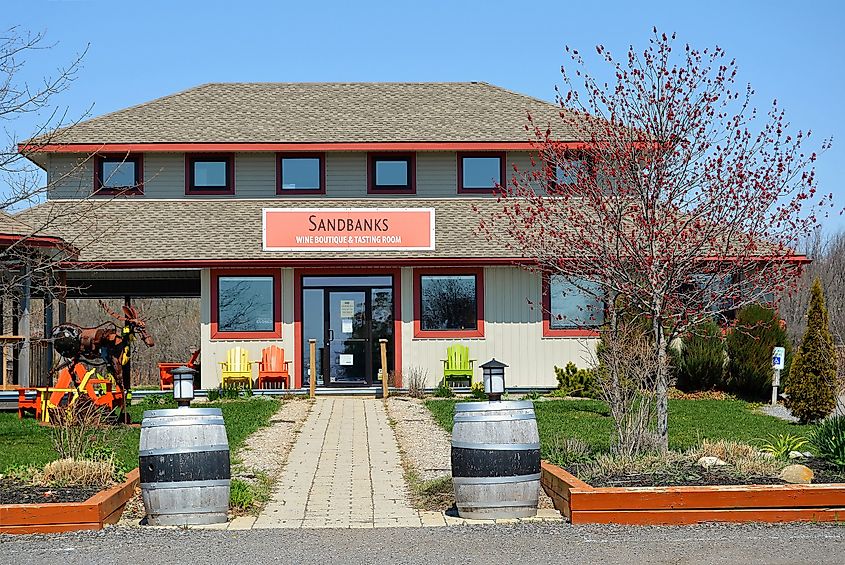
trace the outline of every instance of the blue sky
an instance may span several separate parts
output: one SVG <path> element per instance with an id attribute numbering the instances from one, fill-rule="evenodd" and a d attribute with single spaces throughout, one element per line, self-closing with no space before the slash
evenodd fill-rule
<path id="1" fill-rule="evenodd" d="M 719 44 L 738 60 L 742 82 L 750 82 L 757 91 L 756 106 L 765 110 L 775 97 L 787 111 L 793 125 L 835 140 L 833 148 L 821 157 L 818 168 L 821 189 L 837 194 L 839 208 L 845 205 L 845 114 L 842 101 L 845 90 L 845 10 L 841 2 L 718 1 L 698 2 L 603 2 L 599 3 L 466 1 L 370 2 L 363 0 L 340 2 L 177 1 L 17 0 L 3 7 L 3 25 L 44 32 L 55 46 L 32 57 L 25 76 L 34 80 L 91 44 L 77 81 L 58 101 L 70 108 L 71 115 L 106 113 L 210 81 L 485 81 L 552 101 L 566 43 L 585 52 L 600 42 L 619 54 L 630 44 L 644 45 L 653 25 L 697 47 Z M 25 138 L 35 123 L 25 120 L 5 126 Z M 845 219 L 839 215 L 826 221 L 832 229 L 845 228 Z"/>

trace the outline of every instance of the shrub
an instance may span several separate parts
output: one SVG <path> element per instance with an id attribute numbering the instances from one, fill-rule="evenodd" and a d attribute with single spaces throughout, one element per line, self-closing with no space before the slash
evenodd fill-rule
<path id="1" fill-rule="evenodd" d="M 596 398 L 598 393 L 594 371 L 587 369 L 579 369 L 574 363 L 570 362 L 563 368 L 554 367 L 558 386 L 555 396 L 566 396 L 592 398 Z"/>
<path id="2" fill-rule="evenodd" d="M 792 370 L 785 386 L 786 405 L 797 418 L 803 423 L 818 421 L 831 413 L 836 405 L 837 357 L 829 327 L 829 320 L 823 292 L 820 281 L 816 279 L 811 290 L 811 297 L 807 315 L 807 326 L 794 360 Z"/>
<path id="3" fill-rule="evenodd" d="M 687 337 L 683 339 L 681 349 L 674 356 L 674 363 L 676 371 L 676 387 L 685 392 L 704 391 L 719 387 L 723 385 L 726 356 L 724 344 L 719 326 L 714 322 L 710 321 L 695 328 Z"/>
<path id="4" fill-rule="evenodd" d="M 757 304 L 752 304 L 740 310 L 737 315 L 736 326 L 727 334 L 726 347 L 729 359 L 728 364 L 728 388 L 738 395 L 749 399 L 762 400 L 770 396 L 772 380 L 771 357 L 774 346 L 786 347 L 785 369 L 782 373 L 782 379 L 788 378 L 791 359 L 791 345 L 779 318 L 774 310 Z"/>
<path id="5" fill-rule="evenodd" d="M 766 442 L 762 445 L 761 450 L 779 459 L 786 459 L 791 451 L 799 451 L 809 442 L 806 438 L 789 434 L 779 434 L 775 435 L 771 434 Z"/>
<path id="6" fill-rule="evenodd" d="M 450 398 L 454 397 L 454 393 L 452 389 L 444 379 L 438 385 L 433 392 L 433 396 L 441 398 Z"/>
<path id="7" fill-rule="evenodd" d="M 78 460 L 66 458 L 50 462 L 44 468 L 39 478 L 42 484 L 57 486 L 89 486 L 104 487 L 109 485 L 113 482 L 115 475 L 115 466 L 112 459 L 94 461 L 82 459 Z"/>
<path id="8" fill-rule="evenodd" d="M 255 497 L 252 486 L 247 482 L 241 479 L 233 478 L 230 483 L 230 508 L 241 511 L 246 511 L 254 505 L 255 501 Z"/>
<path id="9" fill-rule="evenodd" d="M 816 427 L 811 436 L 811 441 L 816 450 L 818 456 L 830 462 L 840 468 L 845 470 L 845 415 L 837 415 L 824 420 Z"/>
<path id="10" fill-rule="evenodd" d="M 210 402 L 217 402 L 220 398 L 220 388 L 209 388 L 207 391 L 207 400 Z"/>
<path id="11" fill-rule="evenodd" d="M 408 370 L 407 375 L 403 375 L 405 384 L 407 387 L 409 396 L 416 398 L 425 398 L 425 387 L 427 379 L 427 373 L 423 369 L 416 367 L 412 367 Z"/>
<path id="12" fill-rule="evenodd" d="M 81 396 L 67 406 L 60 406 L 50 411 L 50 418 L 53 425 L 50 430 L 53 446 L 61 459 L 82 459 L 85 451 L 105 444 L 105 434 L 103 433 L 105 413 L 102 409 L 93 404 L 87 396 Z"/>
<path id="13" fill-rule="evenodd" d="M 481 382 L 476 382 L 472 384 L 470 392 L 473 399 L 483 400 L 487 399 L 487 395 L 484 389 L 484 384 Z"/>
<path id="14" fill-rule="evenodd" d="M 554 464 L 564 467 L 585 463 L 591 460 L 593 455 L 590 446 L 578 438 L 566 436 L 558 435 L 546 446 L 543 456 Z"/>

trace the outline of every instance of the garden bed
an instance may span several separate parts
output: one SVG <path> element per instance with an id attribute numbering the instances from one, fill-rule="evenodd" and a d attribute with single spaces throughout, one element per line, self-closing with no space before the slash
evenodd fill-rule
<path id="1" fill-rule="evenodd" d="M 81 502 L 55 502 L 42 500 L 37 503 L 25 504 L 0 504 L 0 533 L 24 534 L 35 533 L 50 533 L 81 530 L 100 530 L 107 524 L 117 523 L 128 500 L 132 497 L 139 482 L 139 472 L 137 468 L 127 474 L 125 482 L 96 493 Z"/>
<path id="2" fill-rule="evenodd" d="M 554 502 L 555 507 L 573 524 L 679 525 L 706 522 L 777 522 L 800 521 L 845 521 L 845 484 L 769 485 L 672 486 L 666 487 L 593 487 L 560 467 L 543 460 L 541 474 L 541 485 Z"/>

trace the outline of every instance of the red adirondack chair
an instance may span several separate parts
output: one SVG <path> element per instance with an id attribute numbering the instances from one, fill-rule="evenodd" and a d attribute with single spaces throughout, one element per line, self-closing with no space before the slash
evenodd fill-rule
<path id="1" fill-rule="evenodd" d="M 289 388 L 289 374 L 288 367 L 290 361 L 284 361 L 284 349 L 275 345 L 271 345 L 262 350 L 262 360 L 258 364 L 259 369 L 257 383 L 257 388 Z"/>

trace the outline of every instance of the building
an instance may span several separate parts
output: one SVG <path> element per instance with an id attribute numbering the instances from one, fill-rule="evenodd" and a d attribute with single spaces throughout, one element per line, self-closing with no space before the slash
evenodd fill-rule
<path id="1" fill-rule="evenodd" d="M 68 283 L 84 296 L 201 296 L 203 387 L 217 386 L 227 350 L 242 344 L 257 361 L 262 348 L 273 342 L 285 348 L 296 388 L 309 382 L 308 339 L 316 339 L 318 386 L 369 386 L 380 379 L 379 338 L 388 339 L 388 368 L 396 373 L 396 385 L 412 370 L 427 373 L 430 387 L 442 376 L 442 360 L 450 343 L 465 343 L 479 364 L 495 356 L 509 365 L 508 386 L 555 387 L 554 367 L 572 361 L 582 366 L 595 334 L 573 323 L 588 299 L 567 291 L 562 282 L 525 269 L 526 261 L 478 233 L 478 225 L 499 207 L 493 185 L 507 180 L 514 171 L 532 168 L 531 146 L 524 128 L 527 112 L 553 123 L 561 110 L 555 105 L 484 83 L 207 84 L 77 124 L 57 134 L 29 156 L 48 173 L 49 200 L 17 215 L 18 220 L 34 226 L 56 217 L 51 224 L 79 254 L 65 265 Z M 62 222 L 63 213 L 85 199 L 87 212 Z"/>

